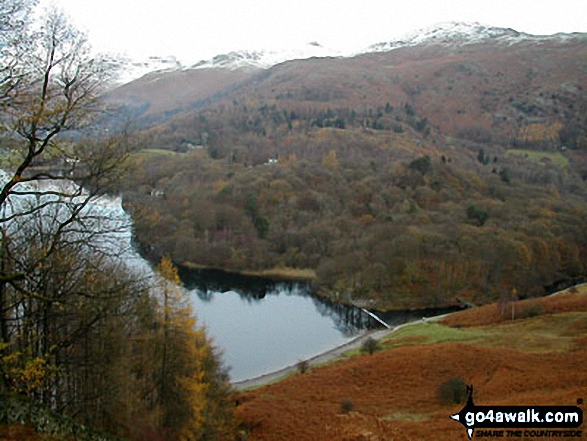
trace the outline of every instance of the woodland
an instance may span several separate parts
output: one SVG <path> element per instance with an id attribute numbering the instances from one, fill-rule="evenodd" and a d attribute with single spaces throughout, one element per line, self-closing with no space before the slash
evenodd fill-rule
<path id="1" fill-rule="evenodd" d="M 231 438 L 233 423 L 229 379 L 220 354 L 195 318 L 179 285 L 178 273 L 170 258 L 163 258 L 152 276 L 142 275 L 124 261 L 125 250 L 117 248 L 115 237 L 129 226 L 105 217 L 95 208 L 100 196 L 108 194 L 125 170 L 129 139 L 125 133 L 105 133 L 95 125 L 106 109 L 99 99 L 115 71 L 112 59 L 91 55 L 85 36 L 69 24 L 63 13 L 51 9 L 40 22 L 32 22 L 35 1 L 1 1 L 0 6 L 0 157 L 1 164 L 0 179 L 0 439 L 39 439 L 34 433 L 42 433 L 43 439 L 82 440 L 134 439 L 139 440 L 210 440 Z"/>
<path id="2" fill-rule="evenodd" d="M 237 98 L 178 116 L 139 135 L 138 144 L 142 150 L 132 156 L 134 165 L 122 184 L 125 207 L 134 215 L 136 240 L 152 255 L 169 254 L 178 263 L 243 272 L 261 272 L 311 278 L 318 293 L 335 300 L 384 310 L 466 304 L 481 304 L 503 298 L 522 298 L 543 294 L 559 281 L 583 278 L 587 268 L 587 171 L 584 117 L 571 115 L 555 124 L 548 118 L 537 124 L 517 119 L 515 132 L 474 129 L 445 133 L 408 102 L 334 108 L 312 96 L 310 104 L 260 100 L 250 106 Z M 520 112 L 518 102 L 508 102 L 512 112 Z M 262 93 L 245 96 L 250 103 Z M 578 94 L 574 105 L 585 107 Z"/>

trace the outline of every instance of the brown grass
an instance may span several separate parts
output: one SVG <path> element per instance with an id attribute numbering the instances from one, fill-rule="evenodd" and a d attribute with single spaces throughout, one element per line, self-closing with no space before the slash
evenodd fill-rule
<path id="1" fill-rule="evenodd" d="M 303 269 L 284 267 L 277 267 L 271 269 L 259 271 L 243 271 L 242 274 L 251 276 L 255 276 L 286 280 L 299 280 L 308 281 L 315 280 L 317 276 L 315 271 L 311 269 Z"/>
<path id="2" fill-rule="evenodd" d="M 566 294 L 544 299 L 545 315 L 484 328 L 491 336 L 480 340 L 421 345 L 415 344 L 393 348 L 368 356 L 358 356 L 346 361 L 335 363 L 240 396 L 242 404 L 236 409 L 244 430 L 250 432 L 248 440 L 465 440 L 466 436 L 463 427 L 447 417 L 459 411 L 462 406 L 443 406 L 438 399 L 438 388 L 446 380 L 459 376 L 475 387 L 475 402 L 480 405 L 574 405 L 579 398 L 584 398 L 587 385 L 587 370 L 584 363 L 587 358 L 587 312 L 565 313 L 570 310 L 587 311 L 586 294 Z M 472 322 L 471 312 L 482 323 L 501 322 L 494 312 L 498 307 L 491 306 L 463 312 L 445 321 L 462 326 Z M 341 415 L 340 403 L 349 399 L 354 405 L 353 411 Z M 530 334 L 537 333 L 550 339 L 543 350 L 539 350 L 541 337 L 533 338 Z M 512 343 L 516 338 L 525 339 L 538 347 L 527 348 L 523 342 L 518 345 Z M 566 343 L 557 350 L 559 340 Z"/>
<path id="3" fill-rule="evenodd" d="M 0 425 L 0 440 L 7 441 L 48 441 L 56 438 L 52 438 L 38 434 L 31 428 L 19 425 Z"/>
<path id="4" fill-rule="evenodd" d="M 514 307 L 514 317 L 521 317 L 526 318 L 528 311 L 537 308 L 542 309 L 541 314 L 549 314 L 576 311 L 587 311 L 587 286 L 583 286 L 578 288 L 572 288 L 556 295 L 545 297 L 528 299 L 515 302 Z M 491 325 L 511 321 L 512 317 L 511 310 L 511 306 L 507 306 L 504 314 L 502 314 L 499 307 L 495 304 L 491 304 L 476 308 L 473 308 L 453 314 L 440 322 L 449 326 L 459 326 L 463 327 Z"/>

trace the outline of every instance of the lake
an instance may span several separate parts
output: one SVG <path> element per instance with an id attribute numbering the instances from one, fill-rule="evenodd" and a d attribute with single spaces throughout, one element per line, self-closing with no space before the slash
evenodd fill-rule
<path id="1" fill-rule="evenodd" d="M 230 367 L 230 375 L 234 382 L 259 376 L 305 360 L 349 341 L 370 329 L 383 327 L 359 308 L 337 304 L 315 296 L 309 284 L 302 282 L 279 282 L 257 277 L 241 276 L 214 270 L 198 270 L 179 268 L 180 277 L 189 293 L 200 325 L 205 325 L 216 346 L 223 350 L 225 365 Z M 392 326 L 419 318 L 442 313 L 437 310 L 377 314 Z"/>

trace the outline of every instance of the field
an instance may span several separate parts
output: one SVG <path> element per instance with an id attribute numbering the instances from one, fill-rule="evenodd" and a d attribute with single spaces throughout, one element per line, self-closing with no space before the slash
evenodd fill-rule
<path id="1" fill-rule="evenodd" d="M 568 166 L 569 162 L 568 158 L 564 156 L 561 152 L 553 152 L 539 151 L 519 149 L 511 149 L 507 151 L 506 156 L 521 156 L 538 163 L 544 161 L 551 163 L 559 167 L 563 167 Z"/>
<path id="2" fill-rule="evenodd" d="M 158 156 L 177 156 L 182 154 L 170 150 L 151 148 L 153 149 L 143 149 L 135 153 L 133 153 L 133 157 L 137 159 L 147 159 L 152 158 Z"/>
<path id="3" fill-rule="evenodd" d="M 587 287 L 553 297 L 516 302 L 513 320 L 509 308 L 502 313 L 496 304 L 455 314 L 438 323 L 427 323 L 403 328 L 382 343 L 383 350 L 372 355 L 362 355 L 314 369 L 260 389 L 238 395 L 238 411 L 242 432 L 250 440 L 466 440 L 467 436 L 462 426 L 447 417 L 459 411 L 464 405 L 443 405 L 438 396 L 440 384 L 457 377 L 474 386 L 474 402 L 479 405 L 575 405 L 578 399 L 584 399 L 587 385 L 587 370 L 584 365 L 587 355 Z"/>

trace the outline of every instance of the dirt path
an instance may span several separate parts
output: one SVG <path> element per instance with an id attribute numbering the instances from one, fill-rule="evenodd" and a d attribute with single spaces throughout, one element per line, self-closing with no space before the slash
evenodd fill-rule
<path id="1" fill-rule="evenodd" d="M 400 325 L 390 329 L 385 329 L 368 332 L 344 344 L 306 360 L 309 366 L 312 366 L 325 363 L 332 360 L 339 358 L 347 351 L 359 348 L 366 339 L 370 337 L 379 340 L 404 327 L 423 323 L 426 321 L 435 321 L 444 317 L 449 314 L 418 320 Z M 297 365 L 291 365 L 278 370 L 255 378 L 238 381 L 231 385 L 237 390 L 242 390 L 262 386 L 277 381 L 283 377 L 298 371 Z"/>
<path id="2" fill-rule="evenodd" d="M 404 327 L 423 323 L 437 321 L 451 315 L 451 313 L 446 314 L 433 317 L 425 318 L 399 325 L 391 329 L 386 329 L 369 332 L 360 336 L 349 342 L 332 349 L 307 360 L 309 366 L 312 366 L 325 363 L 332 360 L 339 358 L 347 351 L 360 348 L 363 342 L 369 337 L 379 340 Z M 295 364 L 270 373 L 257 377 L 236 382 L 231 385 L 237 390 L 243 390 L 268 384 L 279 380 L 285 376 L 297 372 L 298 368 Z M 553 296 L 562 294 L 574 288 L 581 288 L 587 286 L 587 283 L 583 283 L 550 295 Z"/>

